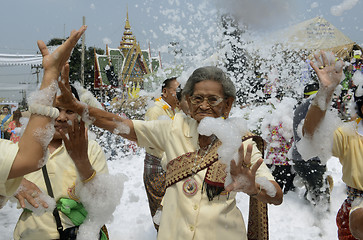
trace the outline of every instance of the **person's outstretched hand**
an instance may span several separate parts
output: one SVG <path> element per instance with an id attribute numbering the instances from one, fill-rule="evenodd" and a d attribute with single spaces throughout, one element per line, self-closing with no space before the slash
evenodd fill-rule
<path id="1" fill-rule="evenodd" d="M 33 182 L 27 180 L 24 177 L 21 183 L 21 189 L 15 196 L 18 200 L 22 208 L 25 208 L 25 200 L 27 200 L 33 207 L 38 208 L 39 206 L 36 200 L 42 192 Z M 42 205 L 44 208 L 48 208 L 48 204 L 40 199 L 39 200 L 39 201 Z"/>
<path id="2" fill-rule="evenodd" d="M 68 126 L 68 138 L 62 130 L 59 131 L 61 135 L 66 149 L 69 155 L 72 159 L 80 175 L 82 180 L 88 179 L 92 174 L 94 170 L 93 169 L 88 156 L 88 137 L 84 122 L 81 119 L 80 123 L 76 118 L 72 123 L 72 124 Z"/>
<path id="3" fill-rule="evenodd" d="M 333 55 L 331 54 L 328 59 L 327 53 L 321 50 L 320 55 L 316 54 L 314 54 L 315 62 L 310 62 L 310 64 L 318 76 L 320 84 L 320 88 L 321 87 L 329 89 L 334 90 L 339 83 L 340 83 L 342 76 L 342 72 L 344 65 L 342 61 L 341 60 L 337 61 L 335 60 Z"/>
<path id="4" fill-rule="evenodd" d="M 256 172 L 257 170 L 263 162 L 263 158 L 259 159 L 251 168 L 251 156 L 253 147 L 250 143 L 247 147 L 247 151 L 245 156 L 244 151 L 243 145 L 242 143 L 238 151 L 239 158 L 238 160 L 238 164 L 236 164 L 235 159 L 231 161 L 230 171 L 233 182 L 224 189 L 229 192 L 234 191 L 244 192 L 249 195 L 257 193 L 258 189 L 256 185 L 255 178 Z"/>
<path id="5" fill-rule="evenodd" d="M 44 75 L 50 74 L 52 76 L 49 78 L 45 77 L 42 79 L 51 80 L 55 80 L 51 78 L 57 79 L 64 65 L 65 65 L 71 54 L 72 50 L 82 35 L 86 30 L 88 26 L 82 26 L 78 31 L 74 30 L 71 33 L 70 37 L 60 46 L 56 50 L 50 54 L 46 45 L 42 40 L 37 40 L 38 47 L 43 57 L 42 65 L 44 69 Z M 48 85 L 48 82 L 44 83 L 42 81 L 42 88 L 44 84 Z"/>

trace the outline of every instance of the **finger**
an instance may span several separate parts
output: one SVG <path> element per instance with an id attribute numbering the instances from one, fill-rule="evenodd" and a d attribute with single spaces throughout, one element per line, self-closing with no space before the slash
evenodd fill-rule
<path id="1" fill-rule="evenodd" d="M 74 30 L 72 30 L 70 36 L 63 45 L 66 49 L 66 54 L 63 56 L 67 59 L 69 58 L 71 51 L 78 41 L 85 31 L 86 31 L 87 27 L 88 26 L 83 25 L 78 31 Z"/>
<path id="2" fill-rule="evenodd" d="M 320 54 L 314 54 L 315 61 L 317 66 L 318 67 L 323 65 L 322 60 L 320 57 Z"/>
<path id="3" fill-rule="evenodd" d="M 329 62 L 327 58 L 326 53 L 323 51 L 321 51 L 322 60 L 323 62 L 323 66 L 329 66 Z"/>
<path id="4" fill-rule="evenodd" d="M 339 60 L 336 64 L 336 73 L 338 73 L 342 72 L 344 66 L 345 66 L 343 61 L 341 60 Z"/>
<path id="5" fill-rule="evenodd" d="M 86 139 L 87 141 L 87 135 L 86 137 L 87 133 L 85 128 L 85 124 L 84 121 L 81 120 L 79 124 L 79 128 L 81 137 L 82 139 Z"/>
<path id="6" fill-rule="evenodd" d="M 63 95 L 67 95 L 66 96 L 70 94 L 70 88 L 69 81 L 65 80 L 66 81 L 58 81 L 58 85 L 61 91 L 62 96 Z"/>
<path id="7" fill-rule="evenodd" d="M 77 135 L 75 133 L 75 122 L 70 121 L 71 123 L 71 125 L 68 124 L 68 133 L 70 141 L 74 141 Z"/>
<path id="8" fill-rule="evenodd" d="M 238 156 L 239 158 L 237 167 L 239 168 L 237 169 L 241 169 L 243 165 L 244 161 L 244 150 L 243 143 L 242 143 L 238 150 Z"/>
<path id="9" fill-rule="evenodd" d="M 255 175 L 258 169 L 261 165 L 263 163 L 263 159 L 261 158 L 252 166 L 251 171 L 252 174 Z"/>
<path id="10" fill-rule="evenodd" d="M 43 57 L 49 55 L 49 53 L 48 49 L 46 45 L 42 40 L 38 40 L 37 43 L 39 49 Z"/>
<path id="11" fill-rule="evenodd" d="M 27 200 L 29 204 L 31 204 L 33 207 L 38 208 L 39 206 L 34 197 L 33 198 L 30 194 L 26 193 L 25 195 L 25 199 Z"/>
<path id="12" fill-rule="evenodd" d="M 251 161 L 251 158 L 253 146 L 254 145 L 250 144 L 247 146 L 247 151 L 244 159 L 244 163 L 247 165 L 249 165 Z"/>
<path id="13" fill-rule="evenodd" d="M 230 163 L 230 171 L 231 175 L 237 175 L 238 172 L 241 167 L 237 167 L 235 160 L 231 160 Z"/>
<path id="14" fill-rule="evenodd" d="M 15 197 L 17 198 L 21 207 L 21 208 L 25 208 L 25 203 L 24 198 L 19 192 Z"/>
<path id="15" fill-rule="evenodd" d="M 45 208 L 48 208 L 49 206 L 46 202 L 40 199 L 39 200 L 40 204 Z"/>
<path id="16" fill-rule="evenodd" d="M 61 76 L 62 82 L 63 80 L 66 84 L 68 82 L 69 85 L 69 63 L 67 62 L 63 67 L 61 72 Z"/>
<path id="17" fill-rule="evenodd" d="M 312 61 L 311 60 L 310 65 L 316 73 L 319 71 L 319 67 Z"/>
<path id="18" fill-rule="evenodd" d="M 59 132 L 62 138 L 64 144 L 66 148 L 67 149 L 68 149 L 70 145 L 70 141 L 63 131 L 64 130 L 60 129 Z"/>

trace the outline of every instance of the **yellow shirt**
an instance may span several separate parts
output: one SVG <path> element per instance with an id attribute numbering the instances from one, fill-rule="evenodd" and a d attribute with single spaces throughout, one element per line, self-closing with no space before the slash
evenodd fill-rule
<path id="1" fill-rule="evenodd" d="M 12 196 L 15 192 L 21 183 L 22 177 L 20 177 L 8 180 L 8 177 L 15 158 L 18 151 L 18 145 L 8 140 L 2 139 L 0 139 L 0 196 Z"/>
<path id="2" fill-rule="evenodd" d="M 174 116 L 174 114 L 172 110 L 166 105 L 161 100 L 157 101 L 155 101 L 153 106 L 148 109 L 145 115 L 145 120 L 148 121 L 157 120 L 161 118 L 159 117 L 164 117 L 165 120 L 170 118 L 171 120 Z M 164 152 L 154 148 L 148 147 L 144 149 L 146 150 L 146 152 L 152 155 L 161 159 L 163 155 Z"/>
<path id="3" fill-rule="evenodd" d="M 55 202 L 62 197 L 69 198 L 68 191 L 79 178 L 78 172 L 64 145 L 62 145 L 50 155 L 47 164 L 47 169 L 54 195 Z M 59 235 L 57 229 L 55 219 L 51 212 L 47 212 L 40 216 L 37 216 L 29 212 L 25 211 L 21 214 L 14 231 L 14 239 L 58 239 Z M 97 173 L 108 173 L 107 165 L 104 153 L 101 147 L 94 141 L 90 139 L 88 147 L 88 154 L 91 165 Z M 25 176 L 25 178 L 37 185 L 43 192 L 47 194 L 47 192 L 42 170 L 38 170 Z M 64 229 L 75 226 L 70 219 L 59 211 L 62 224 Z"/>
<path id="4" fill-rule="evenodd" d="M 197 181 L 198 191 L 194 196 L 188 196 L 184 194 L 183 189 L 185 179 L 167 188 L 162 204 L 163 206 L 161 221 L 158 234 L 158 240 L 179 240 L 200 239 L 217 240 L 224 239 L 243 240 L 247 239 L 246 230 L 242 214 L 236 206 L 235 192 L 230 193 L 229 199 L 226 195 L 220 195 L 209 201 L 205 192 L 201 192 L 202 185 L 206 174 L 206 168 L 196 174 L 193 178 Z M 188 152 L 195 152 L 198 146 L 198 134 L 197 129 L 198 123 L 193 119 L 180 113 L 175 115 L 174 121 L 163 120 L 147 122 L 135 120 L 133 122 L 139 146 L 144 147 L 152 146 L 166 152 L 166 160 L 169 161 Z M 252 161 L 253 165 L 262 156 L 254 142 L 250 138 L 244 145 L 245 149 L 249 143 L 253 144 Z M 257 172 L 257 177 L 267 177 L 268 180 L 274 180 L 267 166 L 263 163 Z"/>
<path id="5" fill-rule="evenodd" d="M 359 190 L 363 190 L 363 137 L 356 133 L 354 134 L 346 132 L 343 128 L 338 128 L 334 133 L 333 156 L 338 157 L 342 166 L 342 179 L 345 184 L 349 186 Z"/>

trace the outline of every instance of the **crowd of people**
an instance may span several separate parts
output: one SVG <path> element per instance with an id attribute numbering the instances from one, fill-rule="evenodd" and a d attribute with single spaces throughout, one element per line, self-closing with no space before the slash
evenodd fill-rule
<path id="1" fill-rule="evenodd" d="M 91 124 L 132 141 L 146 150 L 144 165 L 144 184 L 154 225 L 159 239 L 268 239 L 268 233 L 264 232 L 254 238 L 250 236 L 262 229 L 246 229 L 244 217 L 236 205 L 236 194 L 247 194 L 261 210 L 268 204 L 280 205 L 283 200 L 283 194 L 294 190 L 293 181 L 296 172 L 303 180 L 313 205 L 327 204 L 329 200 L 329 185 L 324 174 L 326 167 L 317 155 L 307 159 L 299 145 L 300 140 L 315 143 L 320 133 L 319 128 L 324 119 L 330 116 L 327 112 L 332 101 L 334 91 L 342 78 L 343 66 L 341 62 L 331 61 L 323 51 L 311 64 L 318 77 L 319 82 L 305 86 L 304 94 L 308 99 L 291 112 L 290 120 L 267 123 L 271 133 L 262 141 L 246 130 L 237 149 L 228 150 L 236 153 L 229 165 L 221 161 L 221 150 L 231 143 L 220 140 L 215 134 L 201 135 L 199 127 L 206 118 L 228 119 L 236 97 L 236 89 L 233 82 L 223 70 L 215 66 L 199 67 L 189 77 L 182 89 L 176 77 L 165 80 L 162 85 L 162 92 L 145 114 L 145 120 L 128 119 L 102 109 L 92 101 L 82 101 L 77 90 L 69 82 L 69 66 L 67 61 L 73 48 L 86 29 L 83 25 L 78 31 L 73 31 L 67 41 L 50 54 L 42 41 L 37 42 L 43 57 L 44 75 L 40 89 L 29 100 L 29 111 L 31 115 L 23 133 L 19 137 L 21 111 L 11 114 L 8 107 L 3 107 L 1 118 L 1 132 L 0 149 L 4 154 L 0 158 L 0 205 L 5 204 L 9 197 L 15 196 L 23 210 L 14 231 L 14 239 L 76 239 L 80 227 L 87 217 L 87 207 L 80 196 L 83 187 L 94 183 L 94 195 L 103 187 L 95 184 L 99 175 L 108 174 L 107 162 L 102 149 L 96 141 L 88 140 L 86 127 Z M 357 121 L 357 131 L 349 132 L 344 128 L 338 128 L 332 136 L 332 155 L 338 157 L 343 167 L 343 180 L 347 187 L 347 198 L 337 216 L 338 239 L 363 239 L 363 182 L 362 143 L 363 122 Z M 358 85 L 354 98 L 356 102 L 359 117 L 363 117 L 363 85 Z M 27 202 L 35 208 L 51 208 L 39 215 L 25 207 Z M 108 239 L 107 227 L 102 225 L 97 238 Z M 53 207 L 42 198 L 44 194 L 53 198 L 56 203 Z M 267 215 L 258 220 L 267 222 Z M 291 147 L 292 155 L 287 155 Z M 298 133 L 299 125 L 302 133 Z"/>

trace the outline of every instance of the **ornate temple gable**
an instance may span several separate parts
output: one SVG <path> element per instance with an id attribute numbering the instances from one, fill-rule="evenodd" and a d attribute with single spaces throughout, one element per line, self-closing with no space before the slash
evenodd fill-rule
<path id="1" fill-rule="evenodd" d="M 124 90 L 129 87 L 139 85 L 143 90 L 143 85 L 144 75 L 149 74 L 161 67 L 161 63 L 160 58 L 151 58 L 150 45 L 148 50 L 141 50 L 140 46 L 132 32 L 127 11 L 127 16 L 122 39 L 118 48 L 117 49 L 109 48 L 106 44 L 106 55 L 99 55 L 95 53 L 95 89 L 98 89 L 110 86 L 122 88 Z"/>
<path id="2" fill-rule="evenodd" d="M 132 48 L 128 51 L 126 57 L 125 55 L 125 59 L 122 74 L 123 78 L 123 82 L 125 85 L 129 84 L 133 84 L 134 82 L 139 83 L 141 87 L 142 85 L 143 79 L 143 75 L 151 73 L 147 65 L 139 45 L 135 43 L 134 42 Z"/>

